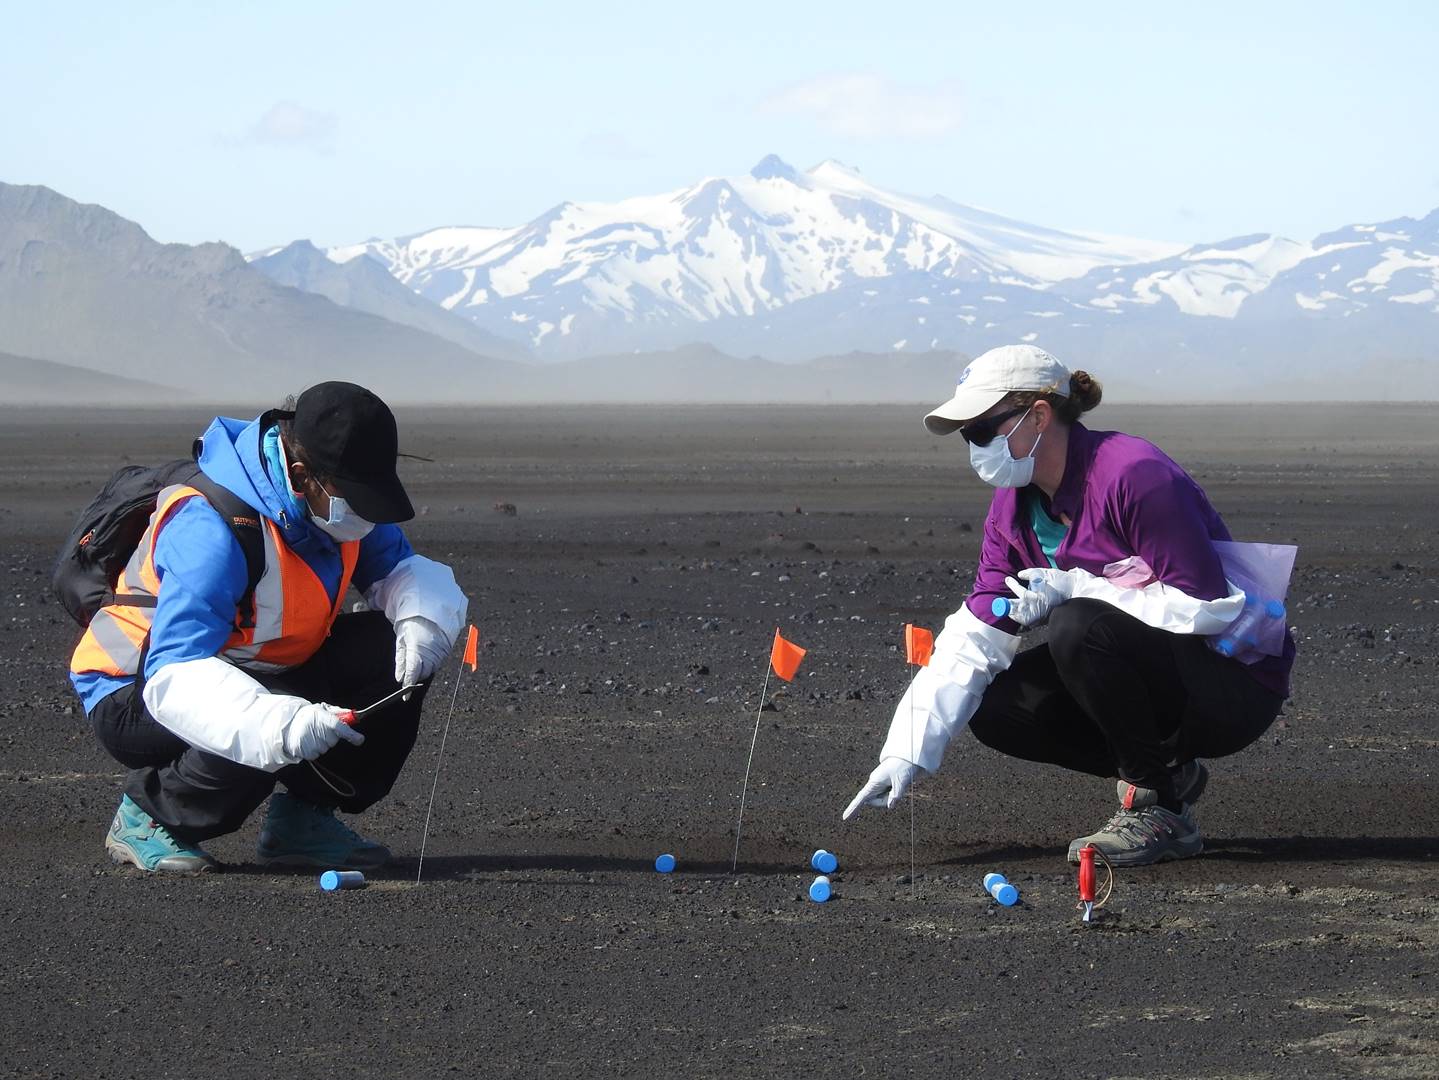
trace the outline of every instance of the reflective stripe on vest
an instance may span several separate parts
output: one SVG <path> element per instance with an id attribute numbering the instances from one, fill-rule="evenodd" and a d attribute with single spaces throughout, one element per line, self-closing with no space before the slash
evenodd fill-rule
<path id="1" fill-rule="evenodd" d="M 304 663 L 320 648 L 338 614 L 358 557 L 359 541 L 339 545 L 342 563 L 341 578 L 333 602 L 313 569 L 285 545 L 277 525 L 267 519 L 261 519 L 265 568 L 254 592 L 254 627 L 235 628 L 219 654 L 240 667 L 259 672 L 278 672 Z M 120 676 L 135 675 L 156 609 L 114 604 L 99 610 L 72 656 L 71 670 Z M 161 491 L 151 522 L 117 583 L 117 593 L 160 597 L 161 582 L 154 566 L 154 551 L 160 530 L 187 499 L 204 495 L 192 487 L 177 485 Z"/>

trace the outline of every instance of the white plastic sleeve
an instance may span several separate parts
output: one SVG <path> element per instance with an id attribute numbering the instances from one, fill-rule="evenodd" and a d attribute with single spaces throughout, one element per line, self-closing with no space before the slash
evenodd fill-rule
<path id="1" fill-rule="evenodd" d="M 950 739 L 969 722 L 991 680 L 1010 665 L 1018 649 L 1019 639 L 981 621 L 965 605 L 947 619 L 943 630 L 936 639 L 929 665 L 920 669 L 896 707 L 888 734 L 880 754 L 881 760 L 892 757 L 908 761 L 932 773 L 938 769 Z"/>
<path id="2" fill-rule="evenodd" d="M 1141 588 L 1121 588 L 1106 579 L 1076 568 L 1066 572 L 1073 583 L 1072 598 L 1088 598 L 1102 601 L 1154 628 L 1178 634 L 1212 635 L 1221 633 L 1243 610 L 1245 595 L 1242 590 L 1233 590 L 1230 595 L 1212 600 L 1199 600 L 1158 581 Z"/>
<path id="3" fill-rule="evenodd" d="M 271 772 L 300 761 L 284 749 L 284 731 L 297 712 L 311 703 L 302 698 L 271 693 L 252 677 L 217 656 L 166 664 L 145 682 L 143 702 L 155 720 L 190 745 L 241 764 Z"/>
<path id="4" fill-rule="evenodd" d="M 451 647 L 465 624 L 468 612 L 468 600 L 457 584 L 451 568 L 415 553 L 399 562 L 389 575 L 374 583 L 365 593 L 365 600 L 371 609 L 382 610 L 393 624 L 405 618 L 419 616 L 429 620 L 445 634 Z"/>

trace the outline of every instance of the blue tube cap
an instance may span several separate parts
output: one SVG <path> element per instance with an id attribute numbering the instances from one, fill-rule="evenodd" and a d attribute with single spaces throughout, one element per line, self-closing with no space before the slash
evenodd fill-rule
<path id="1" fill-rule="evenodd" d="M 991 612 L 997 617 L 1005 618 L 1009 615 L 1011 600 L 1001 597 L 996 597 L 991 604 Z"/>
<path id="2" fill-rule="evenodd" d="M 363 888 L 366 883 L 363 873 L 359 871 L 342 871 L 328 870 L 321 874 L 319 880 L 320 888 L 324 891 L 331 892 L 346 889 Z"/>
<path id="3" fill-rule="evenodd" d="M 811 867 L 822 874 L 828 874 L 833 873 L 837 870 L 838 864 L 837 856 L 823 848 L 813 852 L 811 859 Z"/>
<path id="4" fill-rule="evenodd" d="M 660 855 L 655 859 L 654 866 L 655 870 L 661 873 L 670 873 L 674 871 L 676 867 L 676 858 L 671 854 L 665 853 Z"/>
<path id="5" fill-rule="evenodd" d="M 819 876 L 809 886 L 808 893 L 810 900 L 819 903 L 827 902 L 831 897 L 832 892 L 830 880 L 824 876 Z"/>
<path id="6" fill-rule="evenodd" d="M 1013 906 L 1019 899 L 1018 890 L 1011 884 L 1003 883 L 990 890 L 991 894 L 996 901 L 1003 906 Z"/>

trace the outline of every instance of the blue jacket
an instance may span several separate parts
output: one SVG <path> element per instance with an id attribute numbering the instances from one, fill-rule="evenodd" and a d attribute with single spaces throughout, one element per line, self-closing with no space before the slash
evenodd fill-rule
<path id="1" fill-rule="evenodd" d="M 237 608 L 247 582 L 246 558 L 227 524 L 205 499 L 190 499 L 167 523 L 156 544 L 155 565 L 162 587 L 154 617 L 145 668 L 147 678 L 165 664 L 217 656 L 233 630 Z M 278 526 L 285 544 L 314 571 L 334 602 L 341 575 L 341 560 L 336 542 L 312 524 L 302 505 L 290 495 L 288 482 L 277 462 L 264 460 L 260 423 L 217 417 L 204 433 L 199 465 L 203 472 Z M 414 552 L 399 526 L 381 523 L 362 540 L 352 582 L 362 594 Z M 88 713 L 101 699 L 133 682 L 133 678 L 74 672 L 70 678 Z"/>

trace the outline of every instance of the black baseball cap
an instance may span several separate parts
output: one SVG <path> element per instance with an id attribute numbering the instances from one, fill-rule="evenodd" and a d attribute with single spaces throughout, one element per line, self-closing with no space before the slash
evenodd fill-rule
<path id="1" fill-rule="evenodd" d="M 306 389 L 297 400 L 291 425 L 292 436 L 303 450 L 306 462 L 316 472 L 332 480 L 339 493 L 361 517 L 374 523 L 396 523 L 414 518 L 414 508 L 397 474 L 398 443 L 397 424 L 391 409 L 371 391 L 352 383 L 329 380 Z"/>

